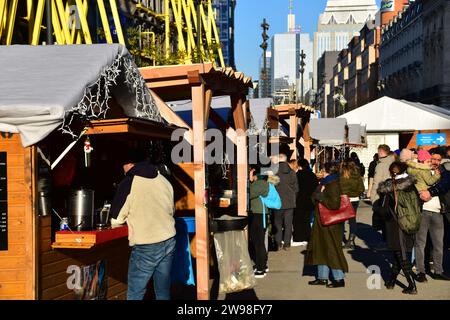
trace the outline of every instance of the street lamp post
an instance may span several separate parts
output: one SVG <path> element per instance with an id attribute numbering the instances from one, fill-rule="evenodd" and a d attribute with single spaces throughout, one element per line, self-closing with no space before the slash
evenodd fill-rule
<path id="1" fill-rule="evenodd" d="M 300 59 L 301 57 L 300 66 L 300 71 L 299 69 L 301 76 L 301 103 L 304 103 L 304 79 L 305 65 L 306 65 L 304 61 L 306 59 L 306 55 L 303 50 L 301 50 Z"/>
<path id="2" fill-rule="evenodd" d="M 201 24 L 202 20 L 201 19 L 200 8 L 202 4 L 202 0 L 197 0 L 195 4 L 196 4 L 197 22 L 197 61 L 198 63 L 202 63 L 203 62 L 201 48 L 201 36 L 202 38 Z"/>
<path id="3" fill-rule="evenodd" d="M 46 0 L 45 6 L 46 10 L 46 23 L 47 31 L 46 35 L 47 39 L 47 44 L 49 45 L 53 45 L 53 38 L 52 13 L 51 9 L 52 10 L 51 6 L 52 2 L 51 0 Z"/>
<path id="4" fill-rule="evenodd" d="M 267 30 L 269 29 L 269 24 L 267 23 L 265 18 L 264 17 L 261 27 L 263 30 L 262 36 L 263 40 L 262 44 L 260 46 L 263 50 L 263 73 L 261 78 L 264 82 L 263 87 L 262 85 L 263 92 L 262 97 L 267 97 L 268 95 L 267 90 L 268 92 L 267 73 L 267 57 L 266 59 L 268 45 L 266 41 L 270 38 L 267 34 Z"/>

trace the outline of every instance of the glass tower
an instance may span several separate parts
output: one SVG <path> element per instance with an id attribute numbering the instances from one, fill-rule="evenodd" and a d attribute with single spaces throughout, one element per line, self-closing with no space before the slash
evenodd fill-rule
<path id="1" fill-rule="evenodd" d="M 236 0 L 213 0 L 213 8 L 216 13 L 216 22 L 218 29 L 219 36 L 222 46 L 222 52 L 224 57 L 225 65 L 236 69 L 235 65 L 234 52 L 234 12 L 236 4 Z"/>

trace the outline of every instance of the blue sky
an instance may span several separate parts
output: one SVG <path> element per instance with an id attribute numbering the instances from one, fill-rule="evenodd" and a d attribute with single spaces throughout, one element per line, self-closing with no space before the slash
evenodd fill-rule
<path id="1" fill-rule="evenodd" d="M 265 17 L 270 26 L 268 33 L 270 36 L 276 33 L 282 33 L 287 31 L 287 16 L 289 12 L 289 0 L 237 0 L 235 26 L 235 57 L 237 70 L 243 72 L 247 75 L 252 76 L 254 80 L 258 79 L 258 63 L 262 50 L 259 46 L 262 41 L 260 24 Z M 309 33 L 312 38 L 317 26 L 317 21 L 319 14 L 323 12 L 325 8 L 327 0 L 293 0 L 293 11 L 296 16 L 296 25 L 301 25 L 302 31 Z M 381 0 L 377 0 L 378 7 Z"/>

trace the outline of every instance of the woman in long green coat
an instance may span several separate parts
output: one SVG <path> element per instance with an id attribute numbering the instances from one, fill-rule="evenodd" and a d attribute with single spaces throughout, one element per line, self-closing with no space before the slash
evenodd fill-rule
<path id="1" fill-rule="evenodd" d="M 323 226 L 320 221 L 319 208 L 318 204 L 321 203 L 330 210 L 337 210 L 340 206 L 340 202 L 341 190 L 339 180 L 338 167 L 329 163 L 325 165 L 325 172 L 324 177 L 316 191 L 313 195 L 313 199 L 315 203 L 314 218 L 314 222 L 312 230 L 311 240 L 308 245 L 306 260 L 307 265 L 318 265 L 318 273 L 316 280 L 308 282 L 311 285 L 324 285 L 329 288 L 345 287 L 344 273 L 348 271 L 348 265 L 344 255 L 341 243 L 342 239 L 342 224 L 338 224 L 329 226 Z M 330 269 L 334 279 L 328 284 Z"/>

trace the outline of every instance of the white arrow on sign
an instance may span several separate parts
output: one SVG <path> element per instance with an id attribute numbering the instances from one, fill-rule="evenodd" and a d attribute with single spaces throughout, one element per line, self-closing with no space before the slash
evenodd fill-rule
<path id="1" fill-rule="evenodd" d="M 437 138 L 437 142 L 438 141 L 441 143 L 443 143 L 445 139 L 444 138 L 443 136 L 439 136 L 439 138 Z"/>

